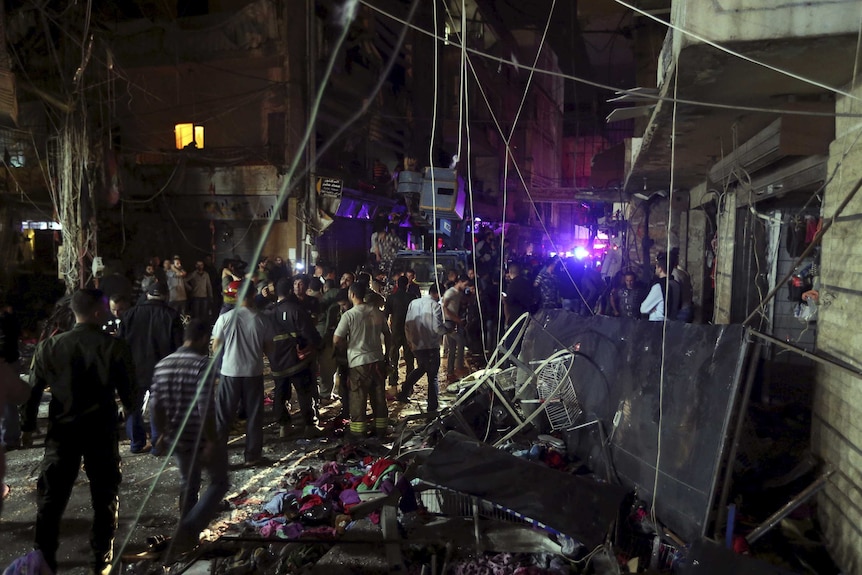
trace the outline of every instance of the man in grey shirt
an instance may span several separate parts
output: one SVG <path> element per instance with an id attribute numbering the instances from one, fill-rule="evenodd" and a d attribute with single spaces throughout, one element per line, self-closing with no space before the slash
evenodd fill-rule
<path id="1" fill-rule="evenodd" d="M 447 334 L 449 349 L 447 360 L 447 379 L 451 382 L 457 377 L 467 375 L 467 370 L 464 357 L 466 342 L 464 331 L 464 322 L 460 315 L 461 300 L 470 281 L 466 274 L 461 274 L 456 280 L 455 285 L 444 293 L 442 301 L 442 311 L 444 319 L 452 322 L 455 326 L 455 330 Z"/>
<path id="2" fill-rule="evenodd" d="M 172 265 L 165 261 L 165 272 L 169 293 L 168 303 L 173 308 L 182 316 L 188 314 L 188 297 L 186 289 L 186 280 L 187 272 L 183 269 L 181 260 L 179 256 L 175 254 Z"/>
<path id="3" fill-rule="evenodd" d="M 385 395 L 386 358 L 381 340 L 385 340 L 387 350 L 390 343 L 390 332 L 384 314 L 377 308 L 365 303 L 367 289 L 364 283 L 353 283 L 348 290 L 353 307 L 342 315 L 333 337 L 333 342 L 336 347 L 347 347 L 349 371 L 350 439 L 356 441 L 364 438 L 367 428 L 366 406 L 370 396 L 374 420 L 374 427 L 379 438 L 385 436 L 388 424 L 388 412 Z"/>
<path id="4" fill-rule="evenodd" d="M 247 417 L 246 440 L 244 458 L 246 465 L 253 466 L 261 463 L 263 440 L 263 402 L 264 398 L 262 353 L 270 353 L 274 335 L 269 322 L 252 308 L 255 291 L 250 284 L 240 286 L 237 298 L 242 301 L 237 307 L 219 317 L 213 329 L 213 347 L 216 353 L 223 351 L 221 379 L 216 398 L 216 417 L 217 433 L 220 441 L 227 443 L 229 431 L 241 402 Z"/>

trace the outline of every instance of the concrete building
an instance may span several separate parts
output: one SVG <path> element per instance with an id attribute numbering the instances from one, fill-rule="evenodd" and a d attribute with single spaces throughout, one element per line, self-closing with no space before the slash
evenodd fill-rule
<path id="1" fill-rule="evenodd" d="M 171 124 L 187 121 L 204 127 L 207 139 L 203 150 L 188 149 L 155 158 L 138 156 L 138 163 L 172 164 L 183 156 L 183 170 L 188 173 L 176 195 L 173 209 L 202 216 L 199 244 L 247 259 L 272 215 L 277 219 L 262 253 L 307 262 L 317 259 L 313 241 L 324 229 L 314 194 L 321 178 L 338 183 L 339 190 L 361 190 L 381 197 L 372 180 L 372 162 L 379 157 L 391 166 L 396 158 L 394 150 L 405 149 L 404 131 L 397 117 L 406 116 L 412 84 L 407 75 L 408 46 L 396 46 L 399 29 L 370 10 L 360 9 L 343 34 L 337 4 L 295 1 L 281 5 L 257 1 L 236 6 L 210 7 L 209 14 L 175 19 L 166 24 L 137 20 L 122 22 L 116 26 L 118 58 L 134 69 L 132 86 L 150 86 L 151 96 L 131 98 L 129 120 L 123 127 L 131 138 L 150 137 L 144 148 L 162 148 L 171 143 L 153 140 L 152 125 L 162 123 L 161 139 L 169 137 Z M 386 67 L 392 68 L 374 97 L 364 102 Z M 286 187 L 291 198 L 278 210 L 275 205 L 277 193 Z M 318 91 L 323 93 L 318 107 L 314 107 Z M 365 213 L 374 214 L 373 198 Z M 332 62 L 331 73 L 323 77 Z"/>
<path id="2" fill-rule="evenodd" d="M 33 6 L 13 7 L 8 14 L 8 42 L 19 47 L 12 67 L 27 89 L 19 91 L 19 128 L 6 137 L 6 149 L 17 154 L 19 139 L 23 161 L 13 166 L 17 182 L 50 217 L 52 201 L 47 165 L 64 165 L 58 159 L 69 146 L 50 144 L 72 124 L 88 154 L 68 154 L 72 165 L 83 159 L 87 176 L 59 179 L 73 183 L 74 194 L 87 187 L 85 212 L 98 220 L 99 233 L 75 215 L 80 232 L 70 230 L 67 240 L 81 246 L 86 261 L 75 262 L 86 282 L 92 256 L 123 266 L 142 263 L 148 256 L 180 254 L 191 261 L 210 253 L 217 260 L 234 257 L 249 261 L 270 220 L 274 220 L 262 253 L 297 260 L 313 258 L 313 240 L 323 230 L 314 200 L 319 177 L 339 181 L 339 188 L 370 191 L 373 159 L 379 157 L 391 166 L 408 145 L 404 118 L 411 115 L 410 37 L 397 47 L 398 26 L 366 8 L 342 27 L 338 3 L 242 1 L 207 2 L 97 4 L 90 15 L 99 25 L 81 62 L 79 42 L 86 13 L 41 27 L 41 16 Z M 374 97 L 363 103 L 391 60 L 392 64 Z M 406 6 L 391 7 L 398 18 L 407 17 Z M 45 40 L 44 29 L 66 31 Z M 286 189 L 289 198 L 278 206 L 278 194 Z M 319 89 L 324 93 L 318 110 L 313 106 Z M 322 74 L 331 61 L 333 70 L 324 83 Z"/>

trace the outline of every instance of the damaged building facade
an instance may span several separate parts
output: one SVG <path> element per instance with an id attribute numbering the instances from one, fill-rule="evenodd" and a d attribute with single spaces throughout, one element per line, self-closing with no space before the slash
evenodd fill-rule
<path id="1" fill-rule="evenodd" d="M 632 200 L 637 210 L 658 215 L 629 247 L 634 253 L 652 253 L 678 247 L 692 280 L 703 320 L 723 324 L 744 323 L 768 337 L 754 337 L 757 353 L 765 364 L 759 400 L 780 405 L 793 392 L 812 396 L 812 451 L 836 471 L 818 497 L 819 518 L 837 562 L 849 573 L 862 570 L 862 511 L 856 503 L 860 498 L 859 392 L 860 340 L 854 321 L 860 309 L 856 255 L 859 231 L 858 167 L 859 92 L 857 81 L 859 4 L 854 2 L 769 3 L 730 2 L 699 4 L 673 0 L 670 4 L 670 26 L 654 68 L 655 82 L 639 78 L 662 99 L 636 101 L 646 112 L 628 148 L 625 191 L 645 197 Z M 716 102 L 740 106 L 735 111 L 709 105 Z M 797 350 L 817 354 L 805 358 Z"/>

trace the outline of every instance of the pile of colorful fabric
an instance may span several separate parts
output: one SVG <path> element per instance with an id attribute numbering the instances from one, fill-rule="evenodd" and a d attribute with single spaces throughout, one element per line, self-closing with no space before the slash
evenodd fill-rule
<path id="1" fill-rule="evenodd" d="M 274 493 L 263 506 L 262 510 L 246 521 L 251 526 L 263 537 L 295 540 L 302 538 L 326 539 L 335 537 L 350 527 L 352 520 L 351 509 L 361 502 L 361 492 L 378 491 L 389 495 L 397 488 L 403 492 L 409 489 L 409 482 L 398 480 L 397 474 L 403 470 L 400 464 L 390 459 L 366 457 L 355 464 L 327 462 L 319 471 L 309 468 L 294 472 L 285 482 L 287 488 Z M 376 523 L 379 517 L 370 513 L 369 518 Z"/>

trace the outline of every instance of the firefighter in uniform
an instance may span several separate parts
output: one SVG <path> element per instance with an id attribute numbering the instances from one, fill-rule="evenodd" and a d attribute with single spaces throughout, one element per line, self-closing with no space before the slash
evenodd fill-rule
<path id="1" fill-rule="evenodd" d="M 291 386 L 296 388 L 304 428 L 302 432 L 305 437 L 317 435 L 320 430 L 316 425 L 320 398 L 318 393 L 315 370 L 315 352 L 321 344 L 321 338 L 310 315 L 292 296 L 293 284 L 290 278 L 281 278 L 276 286 L 277 302 L 271 306 L 267 312 L 272 323 L 273 347 L 270 364 L 275 384 L 273 410 L 280 427 L 280 436 L 285 437 L 291 433 L 292 427 L 289 410 L 285 405 L 291 400 Z"/>

